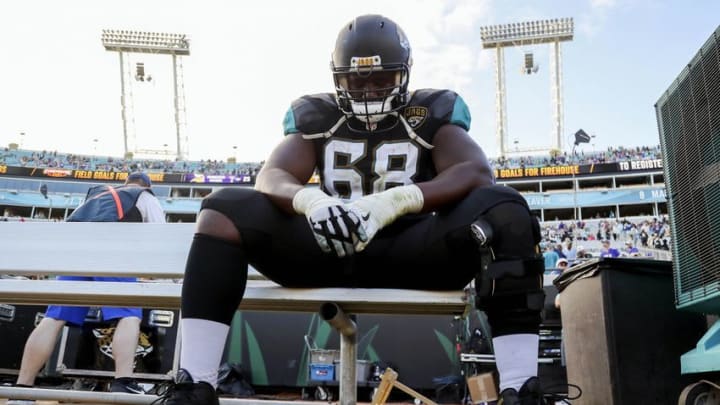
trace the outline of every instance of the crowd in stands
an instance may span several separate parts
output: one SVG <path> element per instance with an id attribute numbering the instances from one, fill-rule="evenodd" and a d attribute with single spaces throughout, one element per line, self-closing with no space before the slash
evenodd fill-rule
<path id="1" fill-rule="evenodd" d="M 659 218 L 655 217 L 641 220 L 635 222 L 625 218 L 617 219 L 604 219 L 593 221 L 587 221 L 568 222 L 560 221 L 545 226 L 542 231 L 544 238 L 550 241 L 562 241 L 567 239 L 580 241 L 595 240 L 599 241 L 606 240 L 624 242 L 630 240 L 637 246 L 648 247 L 669 250 L 670 236 L 670 226 L 667 214 Z"/>
<path id="2" fill-rule="evenodd" d="M 187 161 L 163 159 L 126 159 L 122 158 L 61 153 L 56 151 L 38 151 L 4 148 L 0 153 L 0 164 L 15 166 L 42 168 L 63 168 L 83 170 L 98 170 L 116 172 L 125 172 L 138 171 L 172 173 L 193 173 L 209 175 L 255 175 L 262 165 L 262 162 L 231 163 L 220 160 Z M 574 156 L 567 152 L 553 153 L 547 155 L 491 158 L 489 163 L 497 169 L 564 165 L 569 164 L 593 164 L 646 159 L 661 159 L 661 150 L 659 145 L 630 148 L 620 147 L 588 153 L 576 151 Z"/>
<path id="3" fill-rule="evenodd" d="M 546 269 L 555 268 L 558 259 L 568 259 L 570 266 L 580 259 L 591 257 L 642 257 L 641 249 L 650 249 L 670 251 L 671 236 L 669 219 L 667 215 L 659 217 L 632 219 L 625 218 L 613 219 L 545 222 L 541 226 L 542 239 L 541 246 L 545 260 Z M 586 245 L 596 246 L 590 250 Z"/>
<path id="4" fill-rule="evenodd" d="M 36 151 L 5 148 L 0 154 L 0 165 L 40 168 L 62 168 L 80 170 L 94 170 L 114 172 L 132 172 L 137 171 L 171 173 L 192 173 L 208 175 L 256 175 L 263 162 L 241 163 L 231 163 L 220 160 L 210 160 L 190 161 L 162 159 L 129 159 L 114 157 L 109 157 L 60 153 L 56 151 Z"/>
<path id="5" fill-rule="evenodd" d="M 610 147 L 603 151 L 595 151 L 588 153 L 581 151 L 575 151 L 574 155 L 567 152 L 553 153 L 547 155 L 491 158 L 490 162 L 493 167 L 499 169 L 506 169 L 530 167 L 553 166 L 558 166 L 570 164 L 577 164 L 581 165 L 590 164 L 608 163 L 634 160 L 655 159 L 660 159 L 662 156 L 660 145 L 654 146 L 646 146 L 631 148 L 620 147 L 614 148 Z"/>

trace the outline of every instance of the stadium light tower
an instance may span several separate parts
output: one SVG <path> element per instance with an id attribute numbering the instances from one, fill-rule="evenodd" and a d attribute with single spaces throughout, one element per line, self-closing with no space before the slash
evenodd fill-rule
<path id="1" fill-rule="evenodd" d="M 504 156 L 509 151 L 507 143 L 507 125 L 506 102 L 505 75 L 504 48 L 514 46 L 526 46 L 544 44 L 553 44 L 553 51 L 551 55 L 552 79 L 551 89 L 554 102 L 554 128 L 551 147 L 562 151 L 563 129 L 561 52 L 560 42 L 573 40 L 574 24 L 572 18 L 562 18 L 487 26 L 481 27 L 481 38 L 483 48 L 495 48 L 496 70 L 496 134 L 500 156 Z M 537 149 L 525 149 L 523 151 L 539 150 Z"/>
<path id="2" fill-rule="evenodd" d="M 128 111 L 128 101 L 133 97 L 126 84 L 126 77 L 130 70 L 125 68 L 124 53 L 135 53 L 166 54 L 172 56 L 173 70 L 175 124 L 176 128 L 176 157 L 181 160 L 188 158 L 188 139 L 185 133 L 185 111 L 184 88 L 181 61 L 179 57 L 190 55 L 189 40 L 185 34 L 161 33 L 123 30 L 114 30 L 104 29 L 102 33 L 102 43 L 107 51 L 119 52 L 121 83 L 121 98 L 124 144 L 124 151 L 126 155 L 130 152 L 136 152 L 135 145 L 131 148 L 128 141 L 128 122 L 133 122 Z"/>

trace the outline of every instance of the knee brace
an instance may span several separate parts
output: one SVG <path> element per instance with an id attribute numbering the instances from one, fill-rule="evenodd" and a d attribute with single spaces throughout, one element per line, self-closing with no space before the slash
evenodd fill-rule
<path id="1" fill-rule="evenodd" d="M 543 276 L 544 270 L 544 261 L 537 249 L 537 244 L 540 240 L 539 224 L 524 205 L 513 202 L 508 202 L 495 206 L 475 221 L 471 226 L 472 234 L 480 246 L 481 254 L 481 270 L 475 279 L 476 297 L 476 306 L 487 313 L 495 337 L 515 333 L 537 333 L 540 321 L 540 313 L 544 306 Z"/>
<path id="2" fill-rule="evenodd" d="M 493 332 L 494 337 L 510 334 L 523 333 L 530 333 L 537 334 L 541 320 L 541 312 L 544 306 L 545 295 L 543 285 L 544 260 L 540 257 L 527 259 L 490 261 L 487 265 L 483 264 L 482 269 L 475 280 L 476 296 L 476 307 L 486 313 Z"/>

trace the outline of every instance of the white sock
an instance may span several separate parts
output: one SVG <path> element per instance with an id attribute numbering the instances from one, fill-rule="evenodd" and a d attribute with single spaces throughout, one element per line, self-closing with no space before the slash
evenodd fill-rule
<path id="1" fill-rule="evenodd" d="M 538 370 L 539 336 L 534 334 L 515 334 L 493 338 L 493 342 L 496 364 L 499 375 L 499 384 L 500 392 L 508 388 L 513 388 L 518 391 L 528 378 L 537 376 Z"/>
<path id="2" fill-rule="evenodd" d="M 181 344 L 180 367 L 186 370 L 192 377 L 195 382 L 204 381 L 217 388 L 217 377 L 220 364 L 230 326 L 222 323 L 208 320 L 192 318 L 182 318 L 181 323 Z"/>

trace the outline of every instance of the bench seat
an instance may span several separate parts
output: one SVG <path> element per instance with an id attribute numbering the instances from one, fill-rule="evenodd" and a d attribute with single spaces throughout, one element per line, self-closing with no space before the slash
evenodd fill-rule
<path id="1" fill-rule="evenodd" d="M 465 291 L 439 291 L 383 289 L 325 288 L 311 288 L 307 289 L 285 288 L 269 281 L 249 281 L 239 310 L 264 311 L 317 312 L 323 303 L 333 302 L 339 305 L 345 312 L 355 314 L 367 313 L 378 314 L 423 314 L 428 315 L 463 314 L 469 301 Z M 0 279 L 0 303 L 17 304 L 52 304 L 86 306 L 139 306 L 158 309 L 179 309 L 182 283 L 152 282 L 125 283 L 117 282 Z"/>

